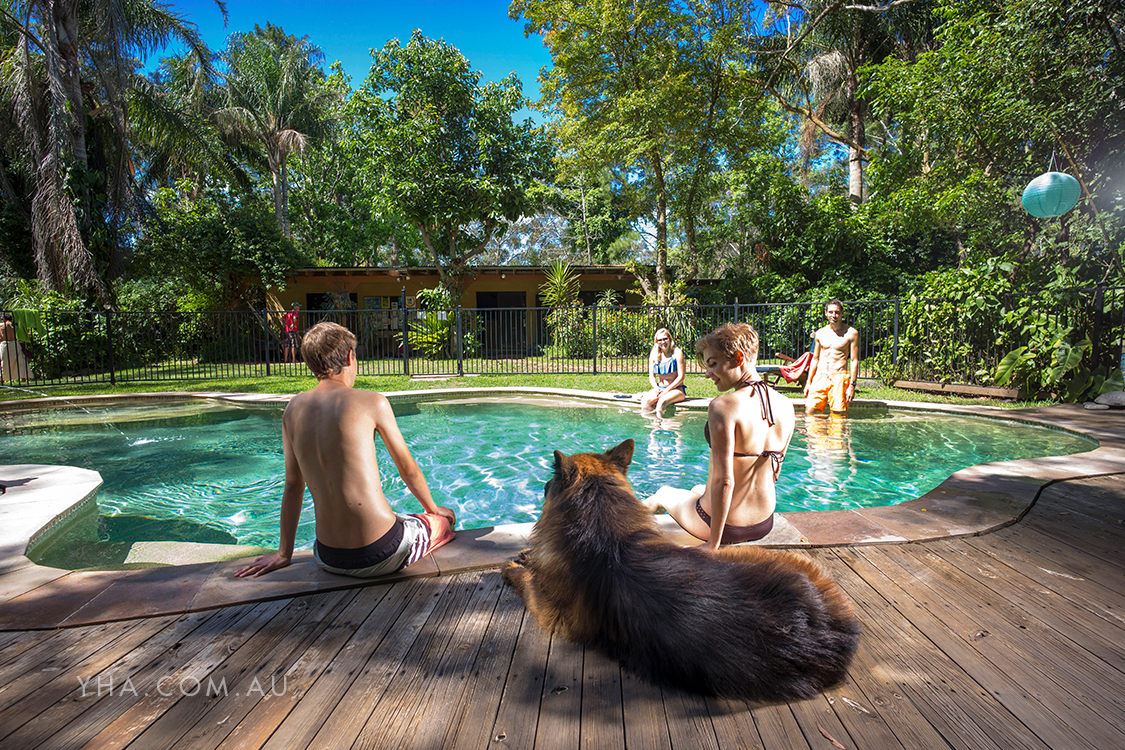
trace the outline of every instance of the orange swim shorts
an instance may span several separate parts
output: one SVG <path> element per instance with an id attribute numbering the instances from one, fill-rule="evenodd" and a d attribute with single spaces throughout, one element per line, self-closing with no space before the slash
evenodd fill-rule
<path id="1" fill-rule="evenodd" d="M 847 392 L 850 384 L 850 377 L 844 370 L 826 375 L 817 375 L 816 380 L 810 388 L 806 409 L 809 412 L 817 410 L 822 410 L 828 407 L 834 412 L 846 412 L 848 408 Z"/>

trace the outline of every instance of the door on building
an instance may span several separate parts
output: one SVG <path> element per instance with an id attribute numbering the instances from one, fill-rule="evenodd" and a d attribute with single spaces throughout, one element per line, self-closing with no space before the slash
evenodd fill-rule
<path id="1" fill-rule="evenodd" d="M 524 291 L 518 292 L 477 292 L 478 318 L 482 355 L 491 358 L 521 358 L 528 355 L 526 295 Z"/>

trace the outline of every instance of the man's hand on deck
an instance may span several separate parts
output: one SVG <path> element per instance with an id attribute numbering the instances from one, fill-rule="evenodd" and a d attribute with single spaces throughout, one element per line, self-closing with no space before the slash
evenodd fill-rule
<path id="1" fill-rule="evenodd" d="M 289 565 L 292 558 L 279 552 L 275 552 L 270 554 L 259 557 L 253 562 L 237 570 L 234 574 L 235 577 L 257 577 L 273 570 L 285 567 Z"/>

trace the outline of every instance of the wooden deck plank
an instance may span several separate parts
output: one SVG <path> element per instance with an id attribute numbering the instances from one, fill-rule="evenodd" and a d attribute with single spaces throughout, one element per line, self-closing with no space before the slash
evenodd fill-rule
<path id="1" fill-rule="evenodd" d="M 283 743 L 287 747 L 305 747 L 314 736 L 324 716 L 329 713 L 362 669 L 374 645 L 379 643 L 401 614 L 411 592 L 417 591 L 416 581 L 364 587 L 350 606 L 358 620 L 366 609 L 368 614 L 352 626 L 345 643 L 336 651 L 331 660 L 316 671 L 315 664 L 298 662 L 288 673 L 295 688 L 277 700 L 266 717 L 258 709 L 245 719 L 219 747 L 225 750 L 256 748 L 275 742 Z M 303 682 L 297 678 L 297 671 L 307 672 L 307 676 Z"/>
<path id="2" fill-rule="evenodd" d="M 948 562 L 967 574 L 977 571 L 980 576 L 979 581 L 997 596 L 1007 596 L 1019 607 L 1069 640 L 1085 649 L 1112 668 L 1125 672 L 1125 629 L 1105 628 L 1104 621 L 1061 595 L 1037 585 L 1017 570 L 1000 561 L 994 556 L 984 555 L 970 545 L 959 543 L 936 545 L 932 549 Z"/>
<path id="3" fill-rule="evenodd" d="M 544 679 L 534 746 L 535 750 L 578 750 L 580 739 L 580 725 L 583 683 L 582 678 L 584 655 L 583 647 L 552 635 Z"/>
<path id="4" fill-rule="evenodd" d="M 408 725 L 385 735 L 385 740 L 392 745 L 397 741 L 400 746 L 447 748 L 452 744 L 452 733 L 457 725 L 457 716 L 468 692 L 472 670 L 504 587 L 497 570 L 482 573 L 465 614 L 451 632 L 441 658 L 421 682 L 422 693 L 419 697 L 414 718 Z"/>
<path id="5" fill-rule="evenodd" d="M 435 665 L 439 663 L 449 641 L 455 634 L 457 625 L 465 614 L 478 590 L 478 585 L 481 575 L 480 571 L 452 576 L 450 585 L 446 587 L 437 606 L 417 635 L 406 655 L 393 682 L 393 689 L 385 690 L 371 715 L 352 744 L 352 748 L 377 748 L 406 745 L 388 743 L 388 736 L 404 730 L 419 710 L 420 702 L 425 699 L 426 692 L 437 687 L 434 683 Z"/>
<path id="6" fill-rule="evenodd" d="M 896 557 L 900 563 L 911 563 L 915 566 L 908 569 L 915 573 L 923 566 L 936 576 L 930 586 L 937 595 L 952 595 L 955 591 L 960 598 L 959 609 L 961 616 L 981 625 L 981 631 L 969 631 L 988 635 L 974 635 L 972 639 L 986 655 L 1000 652 L 1028 662 L 1035 661 L 1034 670 L 1051 679 L 1100 718 L 1103 712 L 1114 712 L 1122 709 L 1112 688 L 1107 696 L 1103 689 L 1121 676 L 1121 672 L 1108 665 L 1071 641 L 1061 638 L 1057 632 L 1016 602 L 1011 601 L 950 564 L 931 546 L 913 548 L 912 553 Z M 1125 735 L 1119 740 L 1125 745 Z"/>
<path id="7" fill-rule="evenodd" d="M 48 641 L 55 641 L 66 638 L 68 634 L 73 638 L 72 629 L 45 631 L 6 631 L 0 632 L 0 669 L 32 648 L 49 649 L 53 647 L 42 645 Z"/>
<path id="8" fill-rule="evenodd" d="M 958 610 L 961 598 L 936 595 L 928 587 L 911 585 L 910 594 L 916 605 L 903 607 L 904 614 L 932 641 L 965 668 L 976 681 L 998 699 L 1021 721 L 1051 746 L 1090 749 L 1112 746 L 1090 741 L 1085 723 L 1058 716 L 1052 709 L 1074 708 L 1078 714 L 1095 722 L 1095 726 L 1103 723 L 1069 696 L 1045 692 L 1043 682 L 1033 666 L 998 647 L 994 647 L 985 636 L 983 648 L 971 639 L 988 628 L 962 615 Z M 912 576 L 896 562 L 899 554 L 875 547 L 856 550 L 893 579 L 923 584 L 933 575 L 924 571 L 921 579 Z"/>
<path id="9" fill-rule="evenodd" d="M 321 697 L 330 694 L 333 705 L 343 690 L 339 683 L 346 680 L 349 685 L 351 675 L 344 669 L 333 666 L 345 660 L 340 653 L 357 646 L 357 642 L 372 632 L 373 614 L 386 600 L 394 589 L 393 585 L 363 587 L 331 628 L 324 631 L 311 650 L 303 655 L 285 674 L 282 695 L 269 695 L 269 700 L 260 701 L 253 711 L 241 721 L 218 746 L 226 750 L 261 747 L 293 713 L 301 711 L 316 711 L 318 715 L 326 709 Z M 340 680 L 332 680 L 338 675 L 342 676 Z"/>
<path id="10" fill-rule="evenodd" d="M 788 704 L 772 704 L 754 708 L 754 718 L 762 741 L 767 750 L 811 750 L 812 747 L 806 738 Z M 826 741 L 817 743 L 818 750 L 827 746 Z"/>
<path id="11" fill-rule="evenodd" d="M 320 631 L 307 649 L 294 648 L 291 666 L 283 671 L 283 665 L 270 670 L 268 682 L 260 682 L 261 690 L 246 691 L 223 697 L 174 746 L 210 750 L 219 747 L 237 746 L 259 748 L 300 701 L 301 697 L 331 663 L 334 658 L 362 625 L 390 589 L 390 584 L 356 589 L 351 599 Z M 207 720 L 215 715 L 223 717 L 219 721 Z"/>
<path id="12" fill-rule="evenodd" d="M 495 738 L 491 733 L 497 717 L 506 682 L 511 676 L 517 642 L 525 615 L 524 603 L 512 587 L 504 587 L 472 671 L 474 679 L 470 684 L 470 691 L 462 700 L 458 715 L 450 723 L 450 736 L 445 747 L 451 750 L 462 750 L 488 747 Z M 541 690 L 541 683 L 535 692 Z"/>
<path id="13" fill-rule="evenodd" d="M 834 742 L 847 747 L 865 748 L 870 747 L 886 748 L 886 750 L 898 750 L 903 746 L 889 732 L 884 725 L 880 730 L 873 727 L 879 722 L 867 721 L 868 726 L 857 726 L 847 709 L 862 716 L 862 712 L 856 711 L 849 706 L 845 706 L 843 711 L 833 705 L 839 706 L 840 700 L 828 694 L 823 694 L 807 700 L 798 701 L 788 704 L 793 716 L 805 737 L 811 747 L 823 746 L 826 740 L 830 744 Z M 845 727 L 845 721 L 859 730 L 855 734 Z"/>
<path id="14" fill-rule="evenodd" d="M 665 687 L 663 691 L 668 728 L 673 750 L 713 750 L 720 747 L 718 737 L 710 713 L 706 698 L 677 689 Z"/>
<path id="15" fill-rule="evenodd" d="M 521 623 L 510 668 L 503 689 L 495 720 L 490 732 L 490 741 L 499 747 L 530 748 L 534 746 L 547 674 L 547 667 L 551 643 L 551 634 L 542 628 L 531 613 L 525 613 Z"/>
<path id="16" fill-rule="evenodd" d="M 1055 558 L 1047 559 L 1038 556 L 1024 544 L 1015 544 L 1007 536 L 982 543 L 976 539 L 967 539 L 963 543 L 981 553 L 994 557 L 1046 590 L 1065 598 L 1102 620 L 1104 628 L 1125 628 L 1125 598 L 1086 578 L 1061 571 Z"/>
<path id="17" fill-rule="evenodd" d="M 23 716 L 0 714 L 0 725 L 14 733 L 11 744 L 22 747 L 33 747 L 59 730 L 94 705 L 100 694 L 98 679 L 103 677 L 103 684 L 124 691 L 131 682 L 135 688 L 138 683 L 134 676 L 149 662 L 171 649 L 177 649 L 182 639 L 190 637 L 206 622 L 221 615 L 213 611 L 176 618 L 157 618 L 152 622 L 163 624 L 158 632 L 152 634 L 144 630 L 133 629 L 127 633 L 145 638 L 124 654 L 114 653 L 112 662 L 104 663 L 93 672 L 83 672 L 82 668 L 62 673 L 59 680 L 27 694 L 23 700 L 11 707 L 13 714 L 20 711 Z M 20 709 L 21 704 L 28 704 L 26 709 Z M 139 683 L 146 691 L 149 686 Z"/>
<path id="18" fill-rule="evenodd" d="M 145 650 L 129 677 L 134 684 L 142 687 L 139 701 L 120 693 L 104 696 L 93 693 L 77 702 L 85 709 L 80 715 L 66 714 L 67 722 L 56 727 L 56 718 L 47 712 L 36 720 L 50 721 L 51 729 L 41 735 L 43 739 L 38 746 L 44 748 L 67 748 L 80 747 L 127 711 L 137 711 L 133 715 L 142 726 L 147 715 L 143 711 L 153 700 L 165 698 L 158 693 L 168 692 L 167 685 L 176 686 L 181 669 L 194 658 L 214 659 L 221 651 L 215 650 L 234 643 L 241 627 L 262 624 L 285 606 L 286 602 L 277 601 L 255 605 L 245 605 L 217 611 L 205 619 L 189 638 L 182 639 L 163 651 L 157 649 Z M 24 743 L 23 748 L 36 746 Z"/>
<path id="19" fill-rule="evenodd" d="M 758 731 L 751 708 L 746 702 L 714 698 L 708 698 L 707 705 L 719 747 L 724 748 L 741 748 L 745 750 L 764 750 L 764 745 Z"/>
<path id="20" fill-rule="evenodd" d="M 386 621 L 387 631 L 375 644 L 375 637 L 383 631 L 378 622 L 373 624 L 373 642 L 369 647 L 363 644 L 349 655 L 343 671 L 349 674 L 362 665 L 334 706 L 329 695 L 323 696 L 325 712 L 319 714 L 302 712 L 287 719 L 264 747 L 273 750 L 308 747 L 341 748 L 350 747 L 372 714 L 382 695 L 397 675 L 417 636 L 442 599 L 442 595 L 453 582 L 452 577 L 431 581 L 405 581 L 394 584 L 408 599 L 397 619 Z M 381 618 L 393 612 L 377 609 L 375 615 Z"/>
<path id="21" fill-rule="evenodd" d="M 582 681 L 581 736 L 581 747 L 585 750 L 624 750 L 625 744 L 621 678 L 621 668 L 618 662 L 593 649 L 586 649 L 584 656 Z"/>
<path id="22" fill-rule="evenodd" d="M 1005 750 L 1013 744 L 1029 750 L 1047 750 L 1042 742 L 907 619 L 898 608 L 869 582 L 885 577 L 882 572 L 849 550 L 842 550 L 824 561 L 862 616 L 864 631 L 861 644 L 879 664 L 879 676 L 893 681 L 895 688 L 903 693 L 911 706 L 944 742 L 914 743 L 913 747 L 941 747 L 944 743 L 958 750 Z M 911 733 L 927 731 L 920 724 Z"/>
<path id="23" fill-rule="evenodd" d="M 652 750 L 670 750 L 671 743 L 661 687 L 640 678 L 626 670 L 622 670 L 621 675 L 622 701 L 625 741 L 627 748 L 644 748 Z M 746 710 L 744 704 L 739 704 L 744 714 Z"/>
<path id="24" fill-rule="evenodd" d="M 179 699 L 179 686 L 182 680 L 206 679 L 216 664 L 273 619 L 294 608 L 293 600 L 279 600 L 256 605 L 245 605 L 235 608 L 236 619 L 224 630 L 207 639 L 188 641 L 189 647 L 160 655 L 140 671 L 134 681 L 151 687 L 137 699 L 119 694 L 99 698 L 91 716 L 84 715 L 77 721 L 69 724 L 42 744 L 43 749 L 86 747 L 119 747 L 129 743 Z"/>
<path id="25" fill-rule="evenodd" d="M 355 594 L 355 590 L 341 590 L 324 596 L 302 597 L 296 601 L 293 618 L 277 617 L 243 643 L 206 674 L 220 689 L 209 695 L 205 691 L 193 696 L 191 689 L 149 726 L 135 741 L 147 750 L 161 750 L 172 746 L 188 733 L 195 730 L 199 739 L 208 743 L 216 732 L 224 737 L 243 715 L 265 695 L 276 689 L 273 680 L 283 674 L 295 659 L 294 653 L 307 648 Z"/>
<path id="26" fill-rule="evenodd" d="M 162 631 L 176 620 L 174 616 L 145 621 L 139 621 L 89 655 L 63 670 L 57 662 L 46 668 L 30 670 L 8 684 L 0 695 L 0 736 L 5 736 L 56 702 L 71 694 L 85 683 L 85 690 L 94 691 L 103 685 L 120 687 L 127 678 L 113 668 L 116 662 L 123 659 L 153 636 L 160 636 Z"/>
<path id="27" fill-rule="evenodd" d="M 0 695 L 0 709 L 9 705 L 36 685 L 45 683 L 54 677 L 55 672 L 72 666 L 88 658 L 102 648 L 123 636 L 124 632 L 140 626 L 142 621 L 133 621 L 127 624 L 115 626 L 111 624 L 95 626 L 88 629 L 62 631 L 60 638 L 43 641 L 36 646 L 24 652 L 0 669 L 0 683 L 7 688 Z"/>
<path id="28" fill-rule="evenodd" d="M 1061 540 L 1059 536 L 1045 533 L 1025 524 L 1012 528 L 1010 533 L 1003 535 L 1001 544 L 1021 549 L 1040 565 L 1047 565 L 1046 571 L 1069 580 L 1087 581 L 1094 586 L 1098 596 L 1108 597 L 1116 605 L 1125 600 L 1125 578 L 1120 573 L 1120 561 L 1116 560 L 1109 564 L 1103 559 L 1091 554 L 1078 543 L 1072 544 Z"/>

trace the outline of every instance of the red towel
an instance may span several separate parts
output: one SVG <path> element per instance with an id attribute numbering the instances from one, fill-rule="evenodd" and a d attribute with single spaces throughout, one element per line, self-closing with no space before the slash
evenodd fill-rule
<path id="1" fill-rule="evenodd" d="M 806 351 L 802 356 L 788 364 L 780 366 L 780 372 L 787 382 L 791 383 L 796 381 L 801 377 L 806 374 L 812 359 L 812 353 Z"/>

